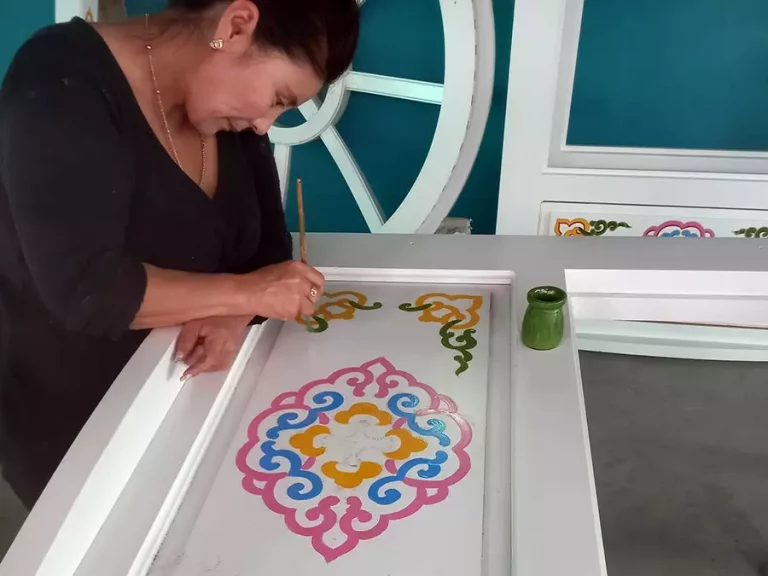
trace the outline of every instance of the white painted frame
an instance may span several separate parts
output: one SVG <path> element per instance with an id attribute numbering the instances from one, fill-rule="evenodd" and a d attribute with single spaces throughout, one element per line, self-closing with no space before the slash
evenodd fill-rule
<path id="1" fill-rule="evenodd" d="M 439 0 L 445 39 L 445 72 L 443 84 L 371 74 L 350 70 L 329 88 L 324 101 L 316 97 L 298 108 L 306 121 L 297 127 L 273 126 L 270 130 L 284 203 L 289 183 L 292 147 L 318 139 L 322 140 L 340 171 L 370 231 L 374 233 L 434 233 L 453 207 L 468 178 L 481 144 L 492 100 L 495 64 L 495 33 L 492 0 Z M 370 185 L 335 126 L 345 111 L 350 92 L 359 92 L 414 101 L 441 106 L 434 136 L 424 165 L 404 200 L 392 215 L 387 219 Z M 357 0 L 362 7 L 366 0 Z M 406 125 L 397 129 L 408 130 Z"/>
<path id="2" fill-rule="evenodd" d="M 56 23 L 62 23 L 70 21 L 72 18 L 77 17 L 85 18 L 89 8 L 93 16 L 94 20 L 98 20 L 98 0 L 55 0 L 54 15 Z"/>
<path id="3" fill-rule="evenodd" d="M 498 234 L 536 234 L 541 202 L 572 202 L 689 207 L 768 209 L 768 153 L 721 151 L 572 146 L 566 144 L 584 0 L 516 0 L 515 9 L 497 229 Z"/>
<path id="4" fill-rule="evenodd" d="M 651 242 L 633 238 L 587 243 L 544 237 L 531 238 L 463 236 L 319 235 L 308 238 L 316 259 L 330 280 L 435 282 L 509 285 L 512 289 L 511 404 L 498 403 L 514 417 L 510 453 L 497 453 L 500 479 L 506 468 L 511 482 L 487 493 L 492 503 L 507 502 L 488 511 L 513 519 L 509 530 L 495 533 L 500 554 L 488 555 L 485 576 L 516 574 L 538 576 L 567 573 L 596 576 L 606 573 L 577 352 L 572 319 L 620 318 L 659 321 L 726 321 L 733 324 L 768 326 L 768 262 L 764 257 L 765 241 Z M 187 483 L 237 389 L 237 380 L 248 356 L 258 350 L 257 341 L 270 326 L 252 331 L 232 370 L 228 374 L 207 375 L 183 388 L 177 382 L 181 369 L 170 362 L 175 330 L 155 331 L 123 371 L 78 438 L 36 506 L 0 568 L 0 576 L 90 576 L 76 569 L 101 530 L 106 546 L 96 552 L 112 566 L 144 564 L 170 522 Z M 551 352 L 535 352 L 522 346 L 516 336 L 525 307 L 525 290 L 540 283 L 566 286 L 570 296 L 563 345 Z M 142 467 L 144 457 L 162 455 L 163 467 Z M 108 521 L 120 515 L 119 531 Z M 167 446 L 171 429 L 177 434 Z"/>

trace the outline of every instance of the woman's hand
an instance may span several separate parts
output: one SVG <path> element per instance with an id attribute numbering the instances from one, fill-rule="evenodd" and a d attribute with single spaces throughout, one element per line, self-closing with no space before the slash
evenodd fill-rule
<path id="1" fill-rule="evenodd" d="M 322 274 L 314 268 L 297 261 L 290 261 L 266 267 L 240 277 L 241 289 L 245 292 L 249 310 L 253 310 L 254 315 L 285 320 L 292 320 L 301 314 L 310 315 L 314 312 L 316 299 L 323 293 L 325 280 Z"/>
<path id="2" fill-rule="evenodd" d="M 174 355 L 176 361 L 183 361 L 188 367 L 182 376 L 182 380 L 187 380 L 202 373 L 223 371 L 230 368 L 244 340 L 246 332 L 251 316 L 225 316 L 191 321 L 183 325 L 181 332 L 177 340 Z"/>

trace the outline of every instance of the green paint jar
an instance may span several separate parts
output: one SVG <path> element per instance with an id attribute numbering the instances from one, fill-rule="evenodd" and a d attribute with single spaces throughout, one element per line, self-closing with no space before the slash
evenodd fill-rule
<path id="1" fill-rule="evenodd" d="M 563 308 L 567 297 L 565 291 L 559 288 L 551 286 L 541 286 L 532 289 L 527 293 L 528 306 L 522 323 L 522 340 L 527 347 L 537 350 L 550 350 L 556 348 L 561 342 L 564 331 L 564 323 Z"/>

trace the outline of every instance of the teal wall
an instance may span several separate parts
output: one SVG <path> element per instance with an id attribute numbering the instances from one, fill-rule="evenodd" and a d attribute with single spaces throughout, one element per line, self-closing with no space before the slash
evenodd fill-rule
<path id="1" fill-rule="evenodd" d="M 6 70 L 19 46 L 31 35 L 40 28 L 50 24 L 54 21 L 54 0 L 0 0 L 0 79 L 4 76 Z"/>
<path id="2" fill-rule="evenodd" d="M 768 150 L 768 2 L 764 0 L 586 0 L 584 12 L 568 139 L 569 144 L 737 150 Z"/>

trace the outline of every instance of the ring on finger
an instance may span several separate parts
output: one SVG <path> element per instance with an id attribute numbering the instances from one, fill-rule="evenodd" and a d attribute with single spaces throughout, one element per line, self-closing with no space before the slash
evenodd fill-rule
<path id="1" fill-rule="evenodd" d="M 314 299 L 318 296 L 318 292 L 317 288 L 313 286 L 310 291 L 310 296 L 313 300 Z"/>

